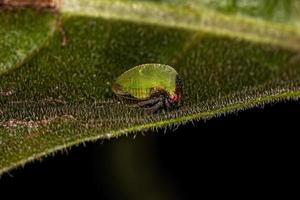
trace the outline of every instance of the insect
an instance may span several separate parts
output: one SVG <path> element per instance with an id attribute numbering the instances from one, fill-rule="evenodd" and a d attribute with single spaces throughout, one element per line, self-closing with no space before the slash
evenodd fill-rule
<path id="1" fill-rule="evenodd" d="M 116 96 L 125 101 L 131 103 L 135 106 L 141 107 L 151 112 L 155 112 L 161 109 L 171 110 L 180 106 L 182 101 L 182 82 L 178 74 L 175 69 L 167 65 L 161 64 L 144 64 L 135 67 L 125 72 L 118 77 L 112 86 L 112 89 Z"/>

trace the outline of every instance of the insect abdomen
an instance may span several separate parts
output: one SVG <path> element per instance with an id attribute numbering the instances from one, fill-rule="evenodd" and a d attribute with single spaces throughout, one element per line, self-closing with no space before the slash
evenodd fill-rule
<path id="1" fill-rule="evenodd" d="M 138 99 L 148 99 L 150 97 L 151 93 L 151 88 L 147 89 L 137 88 L 128 88 L 127 87 L 126 92 L 129 94 L 133 96 Z"/>

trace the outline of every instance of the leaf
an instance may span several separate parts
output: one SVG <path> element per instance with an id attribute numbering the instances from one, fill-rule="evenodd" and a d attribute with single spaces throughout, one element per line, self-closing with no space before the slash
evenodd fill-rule
<path id="1" fill-rule="evenodd" d="M 0 85 L 1 91 L 5 90 L 11 92 L 1 92 L 0 100 L 0 173 L 59 150 L 88 141 L 114 137 L 132 132 L 142 131 L 147 129 L 177 125 L 190 120 L 209 118 L 230 112 L 285 99 L 298 98 L 300 94 L 299 86 L 300 60 L 299 47 L 300 31 L 297 25 L 273 20 L 258 20 L 253 16 L 240 15 L 214 11 L 203 6 L 200 1 L 188 1 L 184 3 L 169 1 L 106 1 L 68 0 L 61 11 L 64 28 L 69 42 L 64 48 L 61 44 L 61 35 L 57 32 L 43 49 L 20 69 L 1 76 Z M 111 84 L 118 75 L 136 65 L 153 62 L 168 64 L 177 69 L 183 80 L 184 90 L 184 104 L 180 109 L 168 112 L 164 111 L 150 115 L 139 109 L 129 107 L 115 99 L 111 89 Z"/>
<path id="2" fill-rule="evenodd" d="M 54 15 L 48 12 L 38 12 L 31 10 L 21 10 L 13 12 L 6 10 L 0 10 L 0 75 L 3 73 L 15 68 L 22 64 L 44 45 L 47 40 L 53 35 L 55 28 L 55 19 Z"/>

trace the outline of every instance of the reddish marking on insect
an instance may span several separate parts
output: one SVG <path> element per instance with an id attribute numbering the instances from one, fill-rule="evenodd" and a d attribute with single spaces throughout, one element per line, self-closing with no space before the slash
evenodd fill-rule
<path id="1" fill-rule="evenodd" d="M 178 98 L 177 94 L 174 94 L 170 96 L 170 99 L 174 102 L 175 102 L 179 99 Z"/>

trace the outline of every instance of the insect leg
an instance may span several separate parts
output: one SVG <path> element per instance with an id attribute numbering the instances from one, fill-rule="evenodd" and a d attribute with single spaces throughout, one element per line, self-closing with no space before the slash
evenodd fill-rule
<path id="1" fill-rule="evenodd" d="M 168 110 L 169 109 L 172 107 L 170 102 L 169 99 L 165 99 L 164 104 L 165 102 L 165 106 Z"/>
<path id="2" fill-rule="evenodd" d="M 136 106 L 144 107 L 145 106 L 149 106 L 155 104 L 156 104 L 161 101 L 162 101 L 162 97 L 154 97 L 156 98 L 152 98 L 148 100 L 143 101 L 136 103 Z"/>
<path id="3" fill-rule="evenodd" d="M 163 105 L 163 101 L 158 101 L 157 103 L 150 107 L 144 109 L 146 110 L 146 111 L 150 113 L 154 113 L 158 111 L 160 108 L 161 110 L 161 106 L 162 108 L 164 104 Z"/>

